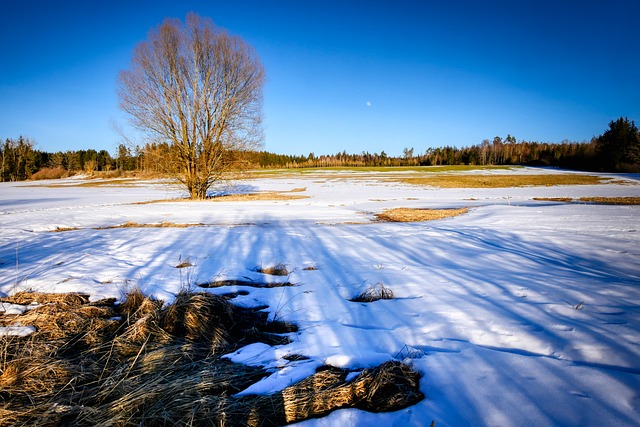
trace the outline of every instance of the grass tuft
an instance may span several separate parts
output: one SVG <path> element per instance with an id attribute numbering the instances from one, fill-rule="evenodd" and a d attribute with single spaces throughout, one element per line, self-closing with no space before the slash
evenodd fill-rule
<path id="1" fill-rule="evenodd" d="M 260 266 L 255 269 L 255 271 L 263 274 L 277 276 L 288 276 L 289 272 L 286 266 L 282 263 L 278 263 L 277 265 L 271 266 L 266 267 Z"/>
<path id="2" fill-rule="evenodd" d="M 356 302 L 361 302 L 368 303 L 380 300 L 393 299 L 394 295 L 392 289 L 385 287 L 383 283 L 379 283 L 375 285 L 368 288 L 362 293 L 349 301 Z"/>

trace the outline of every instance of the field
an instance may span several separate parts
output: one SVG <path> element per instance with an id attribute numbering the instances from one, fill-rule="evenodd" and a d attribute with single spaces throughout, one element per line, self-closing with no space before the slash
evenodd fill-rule
<path id="1" fill-rule="evenodd" d="M 289 344 L 253 342 L 226 355 L 229 360 L 266 369 L 270 374 L 238 393 L 242 396 L 275 392 L 297 383 L 327 364 L 356 374 L 389 361 L 403 361 L 421 374 L 420 390 L 426 397 L 414 405 L 396 412 L 376 413 L 347 408 L 297 424 L 304 427 L 344 425 L 451 426 L 559 426 L 640 425 L 640 176 L 595 174 L 531 168 L 373 170 L 313 170 L 259 173 L 215 188 L 216 197 L 198 202 L 184 200 L 185 193 L 163 181 L 69 179 L 18 183 L 0 183 L 0 297 L 6 298 L 23 291 L 87 293 L 92 302 L 112 297 L 120 301 L 133 289 L 169 304 L 184 290 L 234 296 L 233 302 L 244 307 L 262 307 L 269 319 L 297 325 L 297 331 L 288 333 Z M 29 339 L 10 336 L 34 332 L 29 324 L 0 329 L 4 340 Z M 24 311 L 29 307 L 0 303 L 0 319 Z M 385 298 L 367 302 L 370 293 L 381 292 Z"/>

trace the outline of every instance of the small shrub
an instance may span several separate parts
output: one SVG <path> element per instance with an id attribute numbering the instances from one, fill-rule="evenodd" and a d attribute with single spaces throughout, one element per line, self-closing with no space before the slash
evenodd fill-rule
<path id="1" fill-rule="evenodd" d="M 353 302 L 363 302 L 367 303 L 372 302 L 383 299 L 394 299 L 393 291 L 389 288 L 385 287 L 383 283 L 379 283 L 373 286 L 372 286 L 367 289 L 362 293 L 356 297 L 350 300 Z"/>

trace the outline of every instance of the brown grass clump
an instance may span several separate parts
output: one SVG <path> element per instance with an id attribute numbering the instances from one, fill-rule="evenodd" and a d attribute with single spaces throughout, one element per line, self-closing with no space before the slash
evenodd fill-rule
<path id="1" fill-rule="evenodd" d="M 54 232 L 58 232 L 75 231 L 80 230 L 79 228 L 75 227 L 61 227 L 60 226 L 56 227 L 56 229 L 50 231 Z"/>
<path id="2" fill-rule="evenodd" d="M 419 375 L 404 364 L 389 362 L 375 369 L 364 371 L 352 381 L 345 382 L 347 371 L 327 367 L 299 383 L 270 395 L 234 397 L 234 395 L 268 374 L 263 369 L 233 363 L 221 356 L 252 342 L 263 342 L 273 345 L 289 342 L 284 333 L 295 331 L 294 325 L 267 321 L 267 313 L 233 305 L 225 298 L 210 294 L 184 292 L 177 295 L 174 303 L 166 306 L 134 289 L 117 306 L 112 299 L 91 303 L 86 295 L 21 293 L 2 300 L 18 304 L 37 303 L 41 305 L 19 316 L 0 316 L 2 324 L 13 322 L 36 326 L 37 332 L 28 337 L 0 337 L 0 425 L 77 426 L 201 425 L 224 426 L 275 426 L 324 415 L 334 409 L 352 407 L 373 411 L 396 410 L 415 403 L 424 397 L 419 390 Z"/>
<path id="3" fill-rule="evenodd" d="M 399 181 L 411 184 L 432 186 L 443 188 L 501 188 L 535 186 L 581 185 L 592 185 L 599 184 L 610 181 L 610 179 L 597 176 L 573 174 L 524 175 L 512 174 L 478 175 L 438 174 L 428 177 L 414 178 L 410 177 L 404 178 L 400 178 Z"/>
<path id="4" fill-rule="evenodd" d="M 349 301 L 356 302 L 363 302 L 368 303 L 384 299 L 393 299 L 394 294 L 392 290 L 386 287 L 381 283 L 379 283 L 366 289 L 363 293 L 352 299 Z"/>
<path id="5" fill-rule="evenodd" d="M 375 215 L 379 220 L 391 222 L 415 222 L 437 220 L 456 216 L 468 213 L 468 208 L 450 209 L 428 209 L 406 208 L 394 208 Z"/>
<path id="6" fill-rule="evenodd" d="M 615 205 L 640 205 L 640 197 L 583 197 L 578 200 L 581 202 L 600 204 Z"/>
<path id="7" fill-rule="evenodd" d="M 271 266 L 264 267 L 260 266 L 254 270 L 263 274 L 277 276 L 288 276 L 289 272 L 286 266 L 282 263 L 278 263 L 278 264 Z"/>

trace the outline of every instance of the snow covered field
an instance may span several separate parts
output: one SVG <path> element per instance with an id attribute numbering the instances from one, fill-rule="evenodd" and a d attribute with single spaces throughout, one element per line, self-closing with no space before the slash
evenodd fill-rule
<path id="1" fill-rule="evenodd" d="M 351 409 L 337 411 L 324 418 L 298 424 L 305 427 L 346 425 L 427 426 L 434 419 L 438 426 L 587 426 L 640 425 L 640 207 L 537 201 L 534 197 L 640 196 L 640 176 L 616 176 L 616 184 L 485 189 L 439 189 L 396 182 L 379 173 L 317 172 L 310 174 L 282 174 L 236 182 L 236 187 L 220 189 L 233 192 L 290 191 L 307 199 L 262 201 L 135 203 L 182 196 L 179 191 L 158 182 L 123 183 L 119 185 L 85 186 L 78 180 L 0 184 L 0 296 L 29 289 L 47 292 L 83 291 L 95 298 L 119 297 L 134 287 L 169 302 L 181 288 L 224 279 L 250 280 L 263 283 L 290 282 L 297 286 L 262 288 L 239 286 L 205 289 L 217 293 L 247 291 L 233 301 L 246 306 L 268 305 L 271 317 L 294 322 L 300 327 L 291 344 L 277 347 L 253 344 L 230 356 L 233 360 L 273 367 L 273 374 L 245 392 L 270 392 L 300 380 L 325 363 L 356 370 L 377 365 L 389 359 L 405 360 L 422 374 L 421 387 L 427 398 L 417 405 L 395 413 L 373 414 Z M 393 207 L 473 208 L 465 215 L 439 221 L 419 223 L 387 223 L 374 221 L 374 214 Z M 394 299 L 369 303 L 349 301 L 369 287 L 381 283 L 393 291 Z M 108 228 L 130 222 L 141 224 L 201 224 L 185 228 Z M 286 277 L 264 275 L 255 269 L 283 263 L 291 273 Z M 558 173 L 562 171 L 524 168 L 509 173 Z M 309 360 L 287 361 L 283 356 L 302 354 Z M 179 269 L 175 266 L 186 260 L 193 266 Z"/>

